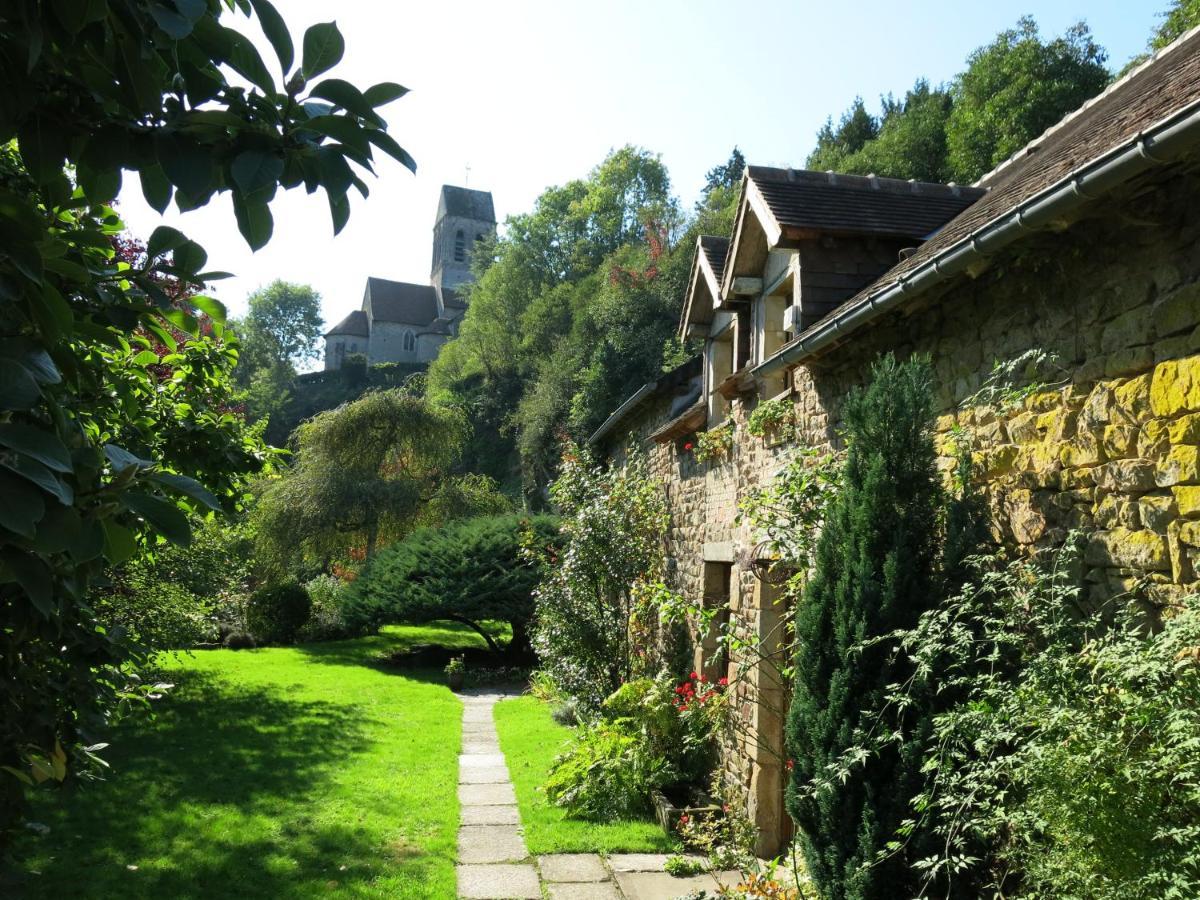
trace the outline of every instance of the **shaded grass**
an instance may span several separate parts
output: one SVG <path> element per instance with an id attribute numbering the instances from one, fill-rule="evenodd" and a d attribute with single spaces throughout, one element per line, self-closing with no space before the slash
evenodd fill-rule
<path id="1" fill-rule="evenodd" d="M 389 628 L 373 637 L 297 647 L 238 651 L 216 650 L 164 661 L 164 675 L 177 685 L 157 706 L 157 718 L 130 721 L 115 730 L 106 755 L 113 769 L 105 782 L 40 793 L 33 818 L 51 828 L 46 836 L 24 835 L 14 850 L 20 866 L 0 881 L 0 895 L 35 898 L 373 897 L 453 897 L 458 807 L 456 789 L 462 708 L 435 671 L 397 673 L 377 663 L 377 657 L 419 643 L 482 647 L 482 639 L 459 625 Z"/>
<path id="2" fill-rule="evenodd" d="M 552 762 L 570 738 L 573 730 L 554 722 L 549 705 L 531 696 L 497 702 L 494 712 L 501 748 L 504 753 L 515 788 L 527 845 L 532 854 L 571 852 L 671 852 L 678 844 L 667 836 L 649 815 L 643 820 L 622 820 L 600 823 L 569 817 L 564 810 L 551 804 L 540 789 L 545 780 Z"/>

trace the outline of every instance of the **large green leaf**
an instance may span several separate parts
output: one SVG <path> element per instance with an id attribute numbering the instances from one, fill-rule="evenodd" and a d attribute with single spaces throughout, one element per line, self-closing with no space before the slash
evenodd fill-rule
<path id="1" fill-rule="evenodd" d="M 137 550 L 137 544 L 135 535 L 131 530 L 110 520 L 102 520 L 101 525 L 103 530 L 104 544 L 104 556 L 112 566 L 118 565 L 132 557 Z"/>
<path id="2" fill-rule="evenodd" d="M 171 201 L 173 188 L 162 167 L 157 164 L 142 166 L 139 172 L 141 186 L 143 195 L 147 203 L 160 214 L 166 210 Z"/>
<path id="3" fill-rule="evenodd" d="M 202 270 L 208 259 L 207 254 L 201 245 L 191 240 L 186 240 L 175 249 L 172 258 L 172 264 L 175 269 L 187 275 L 193 275 Z"/>
<path id="4" fill-rule="evenodd" d="M 283 160 L 275 154 L 257 150 L 247 150 L 236 156 L 231 165 L 231 173 L 235 182 L 244 194 L 248 196 L 260 193 L 274 188 L 283 172 Z"/>
<path id="5" fill-rule="evenodd" d="M 193 22 L 171 9 L 161 4 L 150 4 L 150 13 L 159 27 L 170 37 L 175 40 L 181 40 L 187 37 L 193 30 Z"/>
<path id="6" fill-rule="evenodd" d="M 34 536 L 36 523 L 43 517 L 46 508 L 42 494 L 29 482 L 5 470 L 0 470 L 0 497 L 4 498 L 0 505 L 0 526 L 31 540 Z"/>
<path id="7" fill-rule="evenodd" d="M 69 451 L 56 434 L 50 431 L 19 423 L 0 424 L 0 445 L 16 451 L 37 460 L 47 467 L 60 472 L 72 472 L 72 466 Z"/>
<path id="8" fill-rule="evenodd" d="M 187 546 L 191 540 L 191 531 L 185 514 L 175 505 L 161 498 L 138 492 L 127 492 L 122 497 L 122 501 L 126 507 L 140 516 L 159 533 L 174 543 Z"/>
<path id="9" fill-rule="evenodd" d="M 355 120 L 347 116 L 335 115 L 326 115 L 313 118 L 303 123 L 301 127 L 335 139 L 365 155 L 369 152 L 369 138 L 370 130 L 362 128 Z"/>
<path id="10" fill-rule="evenodd" d="M 303 41 L 302 73 L 308 79 L 331 68 L 341 60 L 345 50 L 344 40 L 337 27 L 335 22 L 315 24 L 306 30 Z"/>
<path id="11" fill-rule="evenodd" d="M 10 547 L 0 551 L 0 568 L 6 580 L 15 581 L 20 585 L 33 605 L 44 618 L 49 619 L 55 611 L 53 599 L 53 584 L 50 571 L 40 559 L 33 555 Z"/>
<path id="12" fill-rule="evenodd" d="M 365 133 L 369 141 L 391 156 L 416 175 L 417 165 L 415 161 L 387 132 L 377 129 L 365 129 Z"/>
<path id="13" fill-rule="evenodd" d="M 169 181 L 190 198 L 203 197 L 212 190 L 215 174 L 211 152 L 197 142 L 183 136 L 161 133 L 156 136 L 155 147 L 158 161 Z"/>
<path id="14" fill-rule="evenodd" d="M 40 398 L 41 392 L 36 380 L 26 368 L 14 360 L 0 357 L 0 408 L 12 410 L 26 409 L 34 405 Z"/>
<path id="15" fill-rule="evenodd" d="M 252 250 L 260 249 L 268 243 L 273 231 L 273 219 L 267 204 L 245 198 L 235 191 L 233 195 L 233 203 L 236 220 L 240 231 Z"/>
<path id="16" fill-rule="evenodd" d="M 380 121 L 374 110 L 372 105 L 354 85 L 342 79 L 330 78 L 321 82 L 310 90 L 310 96 L 327 100 L 354 114 L 377 123 Z"/>
<path id="17" fill-rule="evenodd" d="M 73 489 L 45 466 L 26 456 L 18 455 L 11 457 L 0 456 L 0 464 L 34 484 L 53 496 L 62 504 L 69 505 L 74 501 Z"/>
<path id="18" fill-rule="evenodd" d="M 251 0 L 262 30 L 275 51 L 285 75 L 290 71 L 294 62 L 294 46 L 285 22 L 272 4 L 266 0 Z"/>
<path id="19" fill-rule="evenodd" d="M 156 258 L 161 255 L 182 246 L 188 240 L 185 235 L 176 229 L 169 226 L 161 225 L 154 229 L 147 243 L 147 253 L 150 258 Z"/>
<path id="20" fill-rule="evenodd" d="M 172 473 L 160 473 L 151 474 L 150 479 L 175 491 L 198 501 L 214 511 L 220 511 L 221 507 L 216 497 L 207 489 L 193 478 Z"/>
<path id="21" fill-rule="evenodd" d="M 367 89 L 363 94 L 367 102 L 373 107 L 385 105 L 402 97 L 409 92 L 407 88 L 392 82 L 383 82 Z"/>
<path id="22" fill-rule="evenodd" d="M 205 296 L 198 295 L 188 299 L 188 303 L 205 314 L 211 319 L 216 322 L 225 322 L 227 317 L 227 312 L 225 307 L 219 300 Z M 211 273 L 204 273 L 202 274 L 208 275 Z"/>

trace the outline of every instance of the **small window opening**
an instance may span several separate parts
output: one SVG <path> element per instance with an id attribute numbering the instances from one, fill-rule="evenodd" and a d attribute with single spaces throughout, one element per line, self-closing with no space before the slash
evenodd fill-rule
<path id="1" fill-rule="evenodd" d="M 465 232 L 460 229 L 456 231 L 454 250 L 454 259 L 457 263 L 465 261 Z"/>
<path id="2" fill-rule="evenodd" d="M 417 343 L 415 334 L 411 331 L 406 331 L 403 336 L 402 346 L 405 352 L 415 352 Z"/>

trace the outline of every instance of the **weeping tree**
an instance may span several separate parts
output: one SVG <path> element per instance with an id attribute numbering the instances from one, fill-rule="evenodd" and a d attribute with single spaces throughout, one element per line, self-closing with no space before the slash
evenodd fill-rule
<path id="1" fill-rule="evenodd" d="M 855 756 L 893 684 L 911 674 L 886 643 L 871 641 L 910 627 L 952 590 L 979 524 L 972 496 L 950 497 L 938 475 L 933 437 L 932 377 L 928 360 L 918 357 L 899 364 L 890 354 L 876 362 L 869 387 L 849 394 L 843 408 L 847 453 L 839 489 L 818 540 L 814 570 L 796 614 L 796 682 L 788 722 L 788 747 L 794 766 L 787 807 L 797 825 L 810 872 L 824 898 L 839 900 L 902 897 L 913 879 L 910 856 L 922 853 L 919 834 L 895 852 L 888 852 L 922 783 L 921 752 L 932 713 L 932 698 L 918 698 L 898 715 L 896 734 L 904 736 L 864 758 Z"/>
<path id="2" fill-rule="evenodd" d="M 355 401 L 315 416 L 297 429 L 294 464 L 284 475 L 263 485 L 255 512 L 261 561 L 267 570 L 286 571 L 301 559 L 325 562 L 362 550 L 369 561 L 380 544 L 398 539 L 421 523 L 427 510 L 446 506 L 439 501 L 446 493 L 467 498 L 491 512 L 504 502 L 492 485 L 464 491 L 448 470 L 458 461 L 466 432 L 466 423 L 457 411 L 435 406 L 401 389 L 372 392 Z M 458 515 L 470 515 L 475 509 L 458 508 Z"/>
<path id="3" fill-rule="evenodd" d="M 543 572 L 543 554 L 526 554 L 522 547 L 529 543 L 547 552 L 555 552 L 561 543 L 556 518 L 544 515 L 529 517 L 511 515 L 477 517 L 448 523 L 441 527 L 421 528 L 381 551 L 355 583 L 343 613 L 351 627 L 364 630 L 391 622 L 423 623 L 439 620 L 458 621 L 476 630 L 494 652 L 501 649 L 481 624 L 485 621 L 508 621 L 513 632 L 507 651 L 516 658 L 530 653 L 529 624 L 534 612 L 533 592 Z"/>

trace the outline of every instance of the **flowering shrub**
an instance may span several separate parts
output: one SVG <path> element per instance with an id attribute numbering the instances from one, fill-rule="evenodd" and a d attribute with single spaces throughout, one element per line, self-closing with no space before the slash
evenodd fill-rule
<path id="1" fill-rule="evenodd" d="M 568 809 L 574 815 L 601 820 L 634 814 L 648 809 L 651 790 L 677 784 L 702 782 L 714 761 L 714 736 L 724 717 L 723 686 L 709 684 L 693 674 L 681 684 L 665 673 L 654 679 L 639 679 L 625 683 L 603 702 L 599 716 L 580 729 L 574 742 L 556 759 L 544 789 L 551 801 Z"/>
<path id="2" fill-rule="evenodd" d="M 669 518 L 661 488 L 648 477 L 644 460 L 634 455 L 622 469 L 597 467 L 586 452 L 568 444 L 563 457 L 560 475 L 551 488 L 551 498 L 561 514 L 562 549 L 547 549 L 546 542 L 527 544 L 524 551 L 546 571 L 534 593 L 536 616 L 533 641 L 544 671 L 586 710 L 597 711 L 603 699 L 636 674 L 636 648 L 631 629 L 639 585 L 660 581 L 664 562 L 662 544 Z"/>
<path id="3" fill-rule="evenodd" d="M 694 451 L 696 459 L 702 462 L 719 462 L 727 458 L 732 451 L 734 439 L 734 424 L 731 419 L 720 425 L 696 435 L 696 447 Z"/>
<path id="4" fill-rule="evenodd" d="M 794 405 L 788 398 L 777 398 L 764 401 L 758 405 L 750 415 L 747 424 L 747 430 L 750 434 L 760 437 L 773 435 L 780 440 L 787 440 L 794 436 Z"/>

